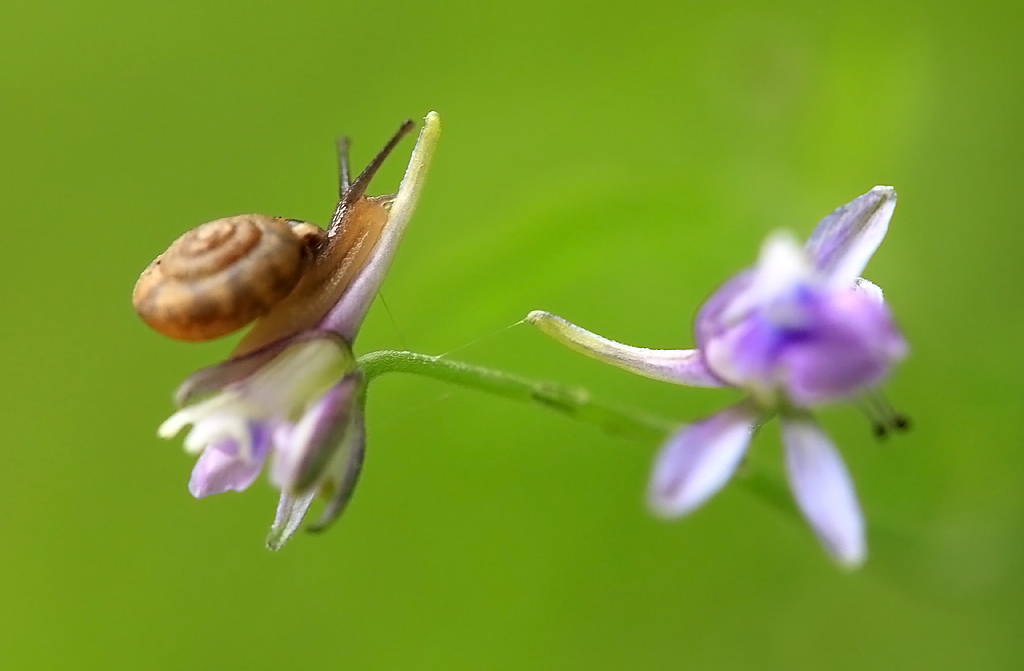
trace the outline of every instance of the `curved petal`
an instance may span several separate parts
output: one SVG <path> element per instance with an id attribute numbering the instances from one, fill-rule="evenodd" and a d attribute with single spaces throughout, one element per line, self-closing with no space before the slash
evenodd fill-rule
<path id="1" fill-rule="evenodd" d="M 776 402 L 779 381 L 777 371 L 777 360 L 785 340 L 783 333 L 761 318 L 747 318 L 709 341 L 703 352 L 709 367 L 720 377 L 733 386 L 745 389 L 767 408 Z"/>
<path id="2" fill-rule="evenodd" d="M 177 406 L 182 407 L 200 395 L 217 391 L 230 384 L 242 381 L 260 369 L 291 345 L 319 339 L 326 339 L 338 341 L 340 346 L 348 347 L 335 332 L 322 330 L 310 330 L 284 337 L 246 354 L 228 359 L 218 364 L 201 369 L 188 377 L 175 391 L 174 399 Z"/>
<path id="3" fill-rule="evenodd" d="M 262 467 L 262 460 L 242 460 L 215 445 L 204 451 L 195 464 L 188 485 L 188 490 L 193 497 L 199 499 L 231 490 L 242 491 L 248 488 L 258 476 Z"/>
<path id="4" fill-rule="evenodd" d="M 251 431 L 252 435 L 252 454 L 246 454 L 239 450 L 237 442 L 232 439 L 226 439 L 216 442 L 205 449 L 193 468 L 188 485 L 189 492 L 198 499 L 232 490 L 241 491 L 246 489 L 255 481 L 261 470 L 270 445 L 269 433 L 264 427 L 254 426 Z"/>
<path id="5" fill-rule="evenodd" d="M 536 309 L 527 315 L 526 320 L 547 335 L 569 348 L 603 362 L 649 378 L 684 385 L 700 387 L 714 387 L 723 386 L 722 382 L 709 371 L 700 352 L 694 349 L 684 350 L 664 350 L 633 347 L 604 338 L 575 325 L 555 315 Z"/>
<path id="6" fill-rule="evenodd" d="M 726 409 L 708 418 L 682 428 L 669 438 L 656 460 L 649 489 L 649 503 L 655 512 L 666 517 L 682 516 L 694 510 L 725 485 L 734 472 L 746 451 L 757 425 L 759 414 L 752 404 L 745 402 Z"/>
<path id="7" fill-rule="evenodd" d="M 694 323 L 694 331 L 696 346 L 705 353 L 708 342 L 730 326 L 724 316 L 736 300 L 745 301 L 742 297 L 750 291 L 754 276 L 754 269 L 748 268 L 733 276 L 714 291 L 704 302 L 698 310 Z"/>
<path id="8" fill-rule="evenodd" d="M 440 116 L 435 112 L 430 112 L 426 117 L 396 197 L 391 207 L 383 233 L 358 274 L 333 308 L 329 311 L 320 324 L 321 328 L 334 330 L 349 342 L 353 341 L 372 302 L 376 296 L 392 263 L 425 182 L 426 173 L 440 134 Z"/>
<path id="9" fill-rule="evenodd" d="M 863 518 L 851 479 L 841 458 L 834 446 L 813 420 L 801 417 L 782 417 L 782 432 L 786 456 L 786 469 L 791 488 L 801 511 L 831 556 L 842 565 L 853 568 L 862 564 L 866 557 L 866 547 Z"/>
<path id="10" fill-rule="evenodd" d="M 273 481 L 283 490 L 295 494 L 307 491 L 320 481 L 335 454 L 344 445 L 362 376 L 356 372 L 346 376 L 326 392 L 309 407 L 276 452 L 273 467 Z"/>
<path id="11" fill-rule="evenodd" d="M 815 268 L 834 286 L 848 286 L 856 280 L 885 236 L 897 199 L 896 191 L 891 186 L 876 186 L 869 192 L 838 208 L 819 222 L 806 243 L 805 248 L 811 257 Z"/>
<path id="12" fill-rule="evenodd" d="M 353 493 L 362 468 L 365 452 L 365 427 L 361 408 L 355 412 L 346 437 L 346 444 L 335 456 L 334 462 L 329 469 L 329 482 L 333 492 L 319 518 L 307 528 L 312 532 L 318 532 L 327 528 L 344 510 Z"/>

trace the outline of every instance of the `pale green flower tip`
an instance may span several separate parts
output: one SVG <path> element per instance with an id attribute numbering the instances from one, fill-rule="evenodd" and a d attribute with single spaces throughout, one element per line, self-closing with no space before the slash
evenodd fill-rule
<path id="1" fill-rule="evenodd" d="M 544 322 L 556 319 L 555 316 L 548 312 L 540 310 L 533 310 L 525 318 L 527 322 L 539 326 Z"/>
<path id="2" fill-rule="evenodd" d="M 540 310 L 534 310 L 527 315 L 526 321 L 534 326 L 543 333 L 562 344 L 574 349 L 593 355 L 600 341 L 600 337 L 578 328 L 554 314 Z"/>
<path id="3" fill-rule="evenodd" d="M 436 111 L 431 111 L 424 117 L 424 134 L 429 130 L 431 135 L 436 137 L 440 132 L 441 125 L 440 116 Z M 890 187 L 876 187 L 879 188 L 892 188 Z"/>
<path id="4" fill-rule="evenodd" d="M 570 348 L 602 361 L 619 365 L 618 358 L 614 354 L 620 350 L 633 350 L 637 349 L 607 339 L 580 327 L 558 316 L 548 312 L 539 310 L 534 310 L 527 315 L 526 320 L 547 336 Z"/>
<path id="5" fill-rule="evenodd" d="M 280 550 L 283 546 L 287 539 L 284 535 L 284 528 L 272 528 L 267 537 L 266 544 L 267 549 L 275 552 Z"/>
<path id="6" fill-rule="evenodd" d="M 556 339 L 564 339 L 563 332 L 570 330 L 572 327 L 568 322 L 554 314 L 540 310 L 533 310 L 524 319 L 544 333 Z"/>
<path id="7" fill-rule="evenodd" d="M 624 363 L 621 356 L 625 351 L 635 349 L 607 339 L 586 330 L 554 314 L 539 310 L 529 312 L 525 320 L 533 325 L 543 333 L 557 342 L 573 350 L 608 364 L 628 367 L 629 363 Z"/>
<path id="8" fill-rule="evenodd" d="M 525 321 L 535 326 L 538 330 L 562 344 L 592 356 L 600 357 L 607 344 L 612 342 L 577 326 L 558 316 L 542 310 L 533 310 L 526 316 Z"/>
<path id="9" fill-rule="evenodd" d="M 441 122 L 439 114 L 432 110 L 424 119 L 424 124 L 419 135 L 396 198 L 395 202 L 392 206 L 392 217 L 399 213 L 404 214 L 407 209 L 409 215 L 421 189 L 428 168 L 441 133 Z"/>

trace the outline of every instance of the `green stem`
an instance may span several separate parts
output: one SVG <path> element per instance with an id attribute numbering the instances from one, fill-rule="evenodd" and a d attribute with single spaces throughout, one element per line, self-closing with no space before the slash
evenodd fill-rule
<path id="1" fill-rule="evenodd" d="M 586 389 L 550 382 L 532 380 L 501 371 L 439 357 L 405 351 L 382 350 L 358 357 L 357 366 L 362 370 L 367 382 L 385 373 L 409 373 L 428 377 L 459 386 L 471 388 L 514 401 L 538 405 L 565 415 L 575 420 L 597 426 L 611 433 L 644 440 L 661 441 L 678 423 L 642 414 L 594 401 Z"/>
<path id="2" fill-rule="evenodd" d="M 497 370 L 453 360 L 407 351 L 383 350 L 369 353 L 358 358 L 356 364 L 363 373 L 367 384 L 375 378 L 388 373 L 406 373 L 428 377 L 455 385 L 474 389 L 510 400 L 537 405 L 560 413 L 578 421 L 596 426 L 610 433 L 653 443 L 661 443 L 671 431 L 678 427 L 679 423 L 594 401 L 586 389 L 550 382 L 533 380 Z M 799 518 L 782 484 L 765 475 L 750 472 L 738 475 L 736 479 L 753 495 L 789 518 Z"/>

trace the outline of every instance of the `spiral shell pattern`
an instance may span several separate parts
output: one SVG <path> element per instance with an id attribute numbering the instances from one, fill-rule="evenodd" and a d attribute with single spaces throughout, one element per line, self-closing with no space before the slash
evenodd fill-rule
<path id="1" fill-rule="evenodd" d="M 290 293 L 301 277 L 306 259 L 306 244 L 285 220 L 258 214 L 246 214 L 207 222 L 181 236 L 142 273 L 133 291 L 133 303 L 136 311 L 144 321 L 161 334 L 183 341 L 203 341 L 229 334 L 264 314 Z"/>

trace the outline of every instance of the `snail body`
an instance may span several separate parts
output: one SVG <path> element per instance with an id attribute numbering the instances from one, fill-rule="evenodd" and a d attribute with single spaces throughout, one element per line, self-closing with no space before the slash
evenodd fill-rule
<path id="1" fill-rule="evenodd" d="M 401 138 L 413 127 L 407 121 L 359 177 L 350 184 L 347 162 L 347 141 L 339 141 L 340 198 L 327 232 L 308 222 L 248 213 L 207 222 L 182 235 L 143 271 L 132 294 L 134 309 L 146 323 L 161 334 L 179 340 L 198 342 L 225 336 L 255 321 L 254 326 L 232 353 L 239 357 L 298 331 L 314 327 L 333 306 L 364 265 L 384 229 L 392 196 L 365 197 L 365 189 L 376 170 Z"/>

